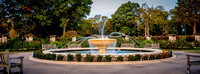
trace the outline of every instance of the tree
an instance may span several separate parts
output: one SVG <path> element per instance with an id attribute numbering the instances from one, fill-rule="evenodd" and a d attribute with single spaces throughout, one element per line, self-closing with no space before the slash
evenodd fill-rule
<path id="1" fill-rule="evenodd" d="M 149 21 L 151 17 L 151 11 L 153 10 L 153 6 L 152 8 L 148 7 L 149 6 L 145 3 L 141 5 L 143 6 L 140 8 L 141 14 L 142 12 L 141 17 L 142 21 L 141 24 L 145 24 L 144 28 L 145 30 L 145 36 L 149 36 Z"/>
<path id="2" fill-rule="evenodd" d="M 135 27 L 137 24 L 136 25 L 135 20 L 138 20 L 135 18 L 140 16 L 136 14 L 138 13 L 136 12 L 138 12 L 140 7 L 138 3 L 136 3 L 132 2 L 132 4 L 129 0 L 129 2 L 122 4 L 117 10 L 113 15 L 112 13 L 112 17 L 111 24 L 113 24 L 115 28 L 115 31 L 122 31 L 122 29 L 127 28 L 129 28 L 131 30 L 135 29 L 132 27 Z M 130 32 L 131 31 L 127 32 L 130 33 Z M 123 26 L 124 28 L 122 28 Z"/>
<path id="3" fill-rule="evenodd" d="M 104 25 L 105 27 L 106 23 L 107 19 L 108 21 L 108 17 L 106 16 L 96 15 L 92 18 L 89 18 L 91 22 L 94 26 L 94 28 L 99 32 L 97 33 L 101 34 L 101 31 Z"/>
<path id="4" fill-rule="evenodd" d="M 49 32 L 56 32 L 58 31 L 54 29 L 60 29 L 57 27 L 63 27 L 63 33 L 65 33 L 66 27 L 71 30 L 73 29 L 77 29 L 77 25 L 81 22 L 82 22 L 86 15 L 89 15 L 90 10 L 92 2 L 91 0 L 38 0 L 40 1 L 32 0 L 1 0 L 0 4 L 1 8 L 0 9 L 1 19 L 12 18 L 15 25 L 16 30 L 18 30 L 18 32 L 23 32 L 19 34 L 22 35 L 27 34 L 27 32 L 31 32 L 35 34 L 42 35 L 51 34 L 53 34 Z M 40 33 L 44 32 L 43 33 L 43 34 Z M 68 27 L 67 25 L 68 23 Z"/>
<path id="5" fill-rule="evenodd" d="M 91 34 L 92 24 L 91 25 L 90 20 L 86 19 L 83 19 L 85 20 L 79 24 L 79 26 L 78 33 L 83 36 L 90 35 Z"/>
<path id="6" fill-rule="evenodd" d="M 200 1 L 200 0 L 178 0 L 177 4 L 178 5 L 174 8 L 177 9 L 177 12 L 181 12 L 182 13 L 177 13 L 177 14 L 180 18 L 178 19 L 185 20 L 184 22 L 188 24 L 187 25 L 191 26 L 193 29 L 193 35 L 197 33 L 196 29 L 197 23 L 197 21 L 199 21 L 198 17 L 199 19 L 200 15 L 200 12 L 199 14 L 200 10 L 200 3 L 199 5 Z"/>
<path id="7" fill-rule="evenodd" d="M 151 11 L 151 15 L 150 19 L 151 17 L 150 21 L 151 19 L 150 23 L 153 24 L 157 24 L 155 25 L 160 26 L 158 27 L 162 29 L 160 29 L 162 32 L 162 34 L 168 34 L 168 30 L 169 32 L 172 28 L 170 30 L 169 26 L 169 22 L 168 17 L 169 17 L 169 13 L 166 11 L 165 10 L 163 6 L 157 6 L 157 7 L 152 9 Z"/>

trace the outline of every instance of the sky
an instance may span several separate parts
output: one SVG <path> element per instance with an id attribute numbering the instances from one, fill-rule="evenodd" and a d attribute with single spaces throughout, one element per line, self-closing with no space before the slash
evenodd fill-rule
<path id="1" fill-rule="evenodd" d="M 102 16 L 108 16 L 106 17 L 111 18 L 111 15 L 114 14 L 117 9 L 123 4 L 128 2 L 129 1 L 136 3 L 137 3 L 141 6 L 142 4 L 146 2 L 150 8 L 151 7 L 153 6 L 156 7 L 160 5 L 160 6 L 164 6 L 164 8 L 167 12 L 168 11 L 175 8 L 177 1 L 178 0 L 92 0 L 93 2 L 92 6 L 91 4 L 91 9 L 89 17 L 88 15 L 87 18 L 89 18 L 93 17 L 98 14 L 98 15 L 100 14 Z"/>

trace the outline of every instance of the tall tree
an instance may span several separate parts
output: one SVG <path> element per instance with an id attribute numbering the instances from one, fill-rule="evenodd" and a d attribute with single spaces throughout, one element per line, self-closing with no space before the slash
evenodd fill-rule
<path id="1" fill-rule="evenodd" d="M 140 10 L 142 14 L 141 15 L 142 23 L 140 24 L 145 24 L 144 28 L 145 32 L 145 36 L 149 36 L 149 21 L 151 17 L 151 12 L 153 9 L 153 7 L 151 8 L 145 3 L 141 5 L 143 6 L 140 8 Z"/>
<path id="2" fill-rule="evenodd" d="M 179 18 L 187 21 L 184 21 L 188 23 L 186 24 L 190 26 L 193 27 L 193 34 L 196 34 L 197 33 L 196 28 L 198 20 L 199 21 L 198 17 L 200 17 L 200 12 L 199 14 L 200 10 L 200 3 L 199 5 L 200 1 L 200 0 L 178 0 L 177 4 L 178 5 L 174 8 L 177 9 L 178 12 L 182 12 L 185 14 L 180 16 L 183 18 Z"/>
<path id="3" fill-rule="evenodd" d="M 129 2 L 122 4 L 117 10 L 113 15 L 112 13 L 112 17 L 111 24 L 113 24 L 115 28 L 115 31 L 120 31 L 125 33 L 124 29 L 130 28 L 129 29 L 129 30 L 133 30 L 136 25 L 136 23 L 134 21 L 136 20 L 135 17 L 139 17 L 139 15 L 137 15 L 137 11 L 138 12 L 140 7 L 138 3 L 136 3 L 132 2 L 132 4 L 129 0 Z M 131 31 L 127 32 L 130 33 L 130 32 Z"/>

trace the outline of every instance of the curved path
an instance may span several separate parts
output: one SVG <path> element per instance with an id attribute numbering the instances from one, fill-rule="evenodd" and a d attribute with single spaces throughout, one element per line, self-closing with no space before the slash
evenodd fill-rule
<path id="1" fill-rule="evenodd" d="M 32 56 L 32 53 L 24 53 L 12 54 L 11 57 L 24 56 L 24 74 L 186 74 L 186 54 L 195 54 L 193 53 L 186 53 L 182 51 L 176 51 L 172 52 L 177 56 L 177 58 L 171 61 L 155 63 L 143 64 L 137 64 L 119 65 L 81 65 L 59 64 L 55 64 L 43 63 L 32 61 L 28 59 L 31 54 Z M 192 66 L 191 68 L 192 74 L 200 74 L 200 66 Z M 20 70 L 17 68 L 12 68 L 12 73 L 17 72 Z M 0 74 L 2 74 L 2 71 L 1 71 L 0 70 Z M 15 61 L 13 62 L 17 62 L 19 61 Z M 197 58 L 192 58 L 195 59 Z M 200 55 L 199 53 L 198 55 Z M 2 70 L 2 67 L 1 69 Z"/>

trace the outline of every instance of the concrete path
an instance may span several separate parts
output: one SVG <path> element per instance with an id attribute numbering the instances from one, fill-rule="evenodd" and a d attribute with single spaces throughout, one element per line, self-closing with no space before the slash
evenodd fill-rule
<path id="1" fill-rule="evenodd" d="M 186 54 L 195 54 L 193 53 L 186 53 L 182 51 L 175 51 L 173 52 L 176 56 L 177 54 L 177 58 L 171 61 L 156 63 L 142 64 L 138 64 L 120 65 L 85 65 L 81 65 L 59 64 L 54 64 L 42 63 L 29 60 L 28 57 L 33 54 L 31 53 L 24 53 L 12 54 L 11 57 L 25 56 L 24 63 L 24 74 L 186 74 L 186 67 L 187 69 L 186 62 Z M 200 66 L 192 66 L 191 68 L 192 74 L 200 74 Z M 20 70 L 17 68 L 12 68 L 12 73 L 17 72 Z M 200 59 L 200 58 L 191 58 L 194 59 Z M 2 73 L 4 72 L 0 72 L 0 74 Z M 2 71 L 2 68 L 1 69 Z"/>

